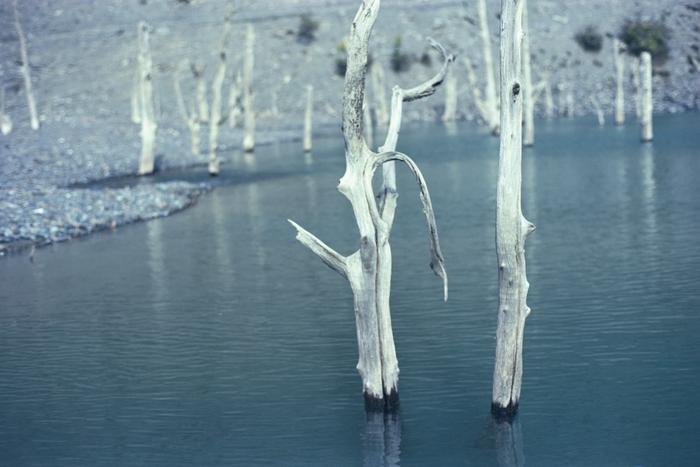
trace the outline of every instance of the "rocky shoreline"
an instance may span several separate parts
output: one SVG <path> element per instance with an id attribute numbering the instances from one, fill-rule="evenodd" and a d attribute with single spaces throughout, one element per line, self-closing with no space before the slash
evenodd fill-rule
<path id="1" fill-rule="evenodd" d="M 208 81 L 215 71 L 216 49 L 221 33 L 224 1 L 198 1 L 152 0 L 126 3 L 120 0 L 104 0 L 97 9 L 80 0 L 32 1 L 21 2 L 41 123 L 39 131 L 30 130 L 21 79 L 17 67 L 17 40 L 13 32 L 10 1 L 0 5 L 0 68 L 0 82 L 6 91 L 6 111 L 13 118 L 14 132 L 0 138 L 0 256 L 26 245 L 44 245 L 137 221 L 164 216 L 191 206 L 212 186 L 208 183 L 171 182 L 138 184 L 116 188 L 74 189 L 71 185 L 136 173 L 139 148 L 138 127 L 130 122 L 130 94 L 136 60 L 136 23 L 142 19 L 151 23 L 158 130 L 156 143 L 158 164 L 163 171 L 206 163 L 206 143 L 199 155 L 190 154 L 188 132 L 176 109 L 172 83 L 175 69 L 182 59 L 199 59 L 205 64 Z M 258 145 L 300 138 L 304 84 L 313 82 L 316 98 L 314 119 L 318 128 L 338 128 L 343 80 L 333 70 L 357 2 L 353 0 L 240 0 L 234 26 L 232 69 L 238 69 L 245 22 L 256 25 L 256 108 L 259 124 Z M 697 109 L 700 101 L 700 73 L 690 56 L 698 54 L 700 9 L 696 1 L 642 0 L 611 2 L 605 0 L 530 0 L 530 18 L 535 79 L 547 68 L 552 83 L 574 83 L 574 115 L 592 114 L 590 96 L 594 94 L 609 116 L 612 111 L 612 59 L 607 38 L 600 54 L 583 53 L 572 38 L 574 32 L 592 23 L 608 38 L 616 32 L 627 17 L 663 18 L 672 30 L 671 57 L 654 79 L 656 111 L 677 112 Z M 478 71 L 481 64 L 478 33 L 473 23 L 475 12 L 460 1 L 385 0 L 372 42 L 372 59 L 385 65 L 387 91 L 395 84 L 410 86 L 434 73 L 438 60 L 416 61 L 407 73 L 393 73 L 389 65 L 394 42 L 400 36 L 403 50 L 417 57 L 426 52 L 426 36 L 433 36 L 458 56 L 454 71 L 464 76 L 464 66 L 459 57 L 469 56 Z M 438 120 L 444 105 L 444 93 L 406 109 L 405 120 Z M 242 138 L 240 128 L 221 127 L 222 164 L 227 164 Z M 315 40 L 306 45 L 295 40 L 301 13 L 311 13 L 319 25 Z M 458 118 L 477 120 L 466 80 L 461 79 Z M 495 52 L 498 28 L 497 0 L 488 0 Z M 194 82 L 183 80 L 187 100 L 192 99 Z M 566 69 L 551 67 L 562 59 L 569 64 Z M 627 112 L 634 113 L 632 99 L 628 99 Z M 201 134 L 206 142 L 206 125 Z"/>

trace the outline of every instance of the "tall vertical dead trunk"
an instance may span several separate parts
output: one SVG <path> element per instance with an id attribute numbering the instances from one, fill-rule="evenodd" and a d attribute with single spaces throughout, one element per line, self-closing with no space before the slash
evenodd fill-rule
<path id="1" fill-rule="evenodd" d="M 183 120 L 189 129 L 191 137 L 191 151 L 193 155 L 200 155 L 200 125 L 198 113 L 195 104 L 193 103 L 191 112 L 187 110 L 180 83 L 180 72 L 182 69 L 182 65 L 176 72 L 174 76 L 174 87 L 176 100 L 179 112 Z"/>
<path id="2" fill-rule="evenodd" d="M 605 119 L 603 110 L 598 99 L 595 95 L 591 95 L 590 100 L 597 117 L 598 122 L 599 126 L 604 126 L 605 123 Z"/>
<path id="3" fill-rule="evenodd" d="M 138 62 L 139 64 L 139 71 L 141 115 L 141 130 L 142 146 L 138 174 L 145 175 L 153 173 L 155 164 L 154 151 L 155 139 L 157 127 L 155 120 L 155 113 L 153 95 L 152 72 L 152 62 L 150 50 L 149 29 L 148 24 L 142 21 L 138 25 L 139 48 Z"/>
<path id="4" fill-rule="evenodd" d="M 210 115 L 207 93 L 207 86 L 205 76 L 205 66 L 194 62 L 191 65 L 191 69 L 196 82 L 196 102 L 199 121 L 203 123 L 209 123 L 209 113 Z"/>
<path id="5" fill-rule="evenodd" d="M 616 88 L 615 95 L 615 121 L 616 125 L 623 125 L 625 121 L 624 96 L 624 60 L 621 54 L 623 47 L 622 43 L 619 39 L 615 38 L 613 40 L 613 53 L 615 73 Z"/>
<path id="6" fill-rule="evenodd" d="M 307 96 L 305 112 L 304 127 L 304 131 L 303 146 L 304 152 L 310 152 L 312 149 L 312 129 L 313 107 L 313 86 L 308 84 L 307 89 Z"/>
<path id="7" fill-rule="evenodd" d="M 493 383 L 492 412 L 497 416 L 509 416 L 516 413 L 520 396 L 522 373 L 522 351 L 525 320 L 530 312 L 526 302 L 529 285 L 527 280 L 524 250 L 525 239 L 534 230 L 534 226 L 523 216 L 521 202 L 522 168 L 522 119 L 523 105 L 522 80 L 522 20 L 524 0 L 501 0 L 501 43 L 500 47 L 501 105 L 500 117 L 501 126 L 497 195 L 496 238 L 499 278 L 499 298 L 496 343 L 496 356 Z"/>
<path id="8" fill-rule="evenodd" d="M 131 119 L 132 123 L 137 124 L 141 124 L 140 91 L 140 74 L 138 68 L 134 74 L 134 75 L 130 100 L 131 110 Z"/>
<path id="9" fill-rule="evenodd" d="M 522 66 L 523 100 L 524 124 L 523 133 L 523 142 L 524 146 L 533 146 L 535 141 L 534 114 L 534 108 L 533 89 L 531 67 L 530 36 L 528 22 L 528 9 L 527 0 L 523 0 L 522 27 L 523 31 L 522 50 L 522 58 L 523 62 Z"/>
<path id="10" fill-rule="evenodd" d="M 229 127 L 233 128 L 237 127 L 239 118 L 242 113 L 242 104 L 241 100 L 242 88 L 242 76 L 240 70 L 236 75 L 235 79 L 232 83 L 229 90 L 228 111 L 228 119 Z"/>
<path id="11" fill-rule="evenodd" d="M 8 135 L 12 130 L 13 126 L 12 121 L 9 115 L 5 113 L 5 89 L 3 86 L 0 90 L 0 132 L 4 135 Z"/>
<path id="12" fill-rule="evenodd" d="M 484 101 L 486 122 L 494 135 L 499 134 L 499 125 L 498 106 L 495 79 L 495 70 L 493 62 L 493 58 L 490 33 L 488 23 L 488 19 L 485 0 L 477 0 L 477 6 L 480 28 L 480 34 L 482 45 L 482 50 L 484 61 L 485 92 Z"/>
<path id="13" fill-rule="evenodd" d="M 255 34 L 252 24 L 248 24 L 246 28 L 246 38 L 244 62 L 243 87 L 244 125 L 244 131 L 243 148 L 245 152 L 250 152 L 254 151 L 255 145 L 255 120 L 254 99 L 252 86 L 254 65 Z"/>
<path id="14" fill-rule="evenodd" d="M 14 18 L 14 24 L 19 40 L 21 60 L 21 66 L 20 70 L 23 77 L 28 107 L 30 115 L 30 122 L 32 130 L 37 130 L 39 127 L 39 121 L 36 107 L 36 103 L 33 91 L 30 73 L 30 66 L 28 57 L 26 37 L 20 22 L 19 12 L 18 11 L 17 0 L 13 0 Z"/>
<path id="15" fill-rule="evenodd" d="M 642 52 L 640 58 L 641 96 L 641 138 L 642 142 L 651 142 L 653 139 L 653 114 L 652 85 L 652 60 L 649 52 Z"/>
<path id="16" fill-rule="evenodd" d="M 445 109 L 442 117 L 442 121 L 446 122 L 455 121 L 456 119 L 457 105 L 457 93 L 458 95 L 456 76 L 454 72 L 452 72 L 447 74 L 445 85 Z"/>
<path id="17" fill-rule="evenodd" d="M 631 72 L 632 81 L 633 87 L 635 110 L 635 115 L 638 120 L 641 120 L 642 111 L 642 107 L 640 74 L 641 62 L 638 57 L 632 57 Z"/>
<path id="18" fill-rule="evenodd" d="M 378 126 L 383 128 L 389 123 L 389 117 L 387 105 L 387 100 L 385 84 L 385 75 L 381 64 L 375 61 L 371 66 L 370 73 L 372 91 L 372 95 L 374 99 L 375 105 L 374 104 L 376 118 Z"/>
<path id="19" fill-rule="evenodd" d="M 227 55 L 226 51 L 228 46 L 231 28 L 231 21 L 229 16 L 225 21 L 224 28 L 219 55 L 219 65 L 212 83 L 212 102 L 209 123 L 209 152 L 208 171 L 210 175 L 215 176 L 219 174 L 218 143 L 218 131 L 222 120 L 221 116 L 222 102 L 222 90 L 227 68 Z"/>
<path id="20" fill-rule="evenodd" d="M 398 370 L 388 308 L 390 288 L 391 259 L 388 240 L 393 220 L 395 201 L 395 181 L 392 187 L 387 180 L 390 174 L 385 171 L 382 199 L 378 208 L 372 188 L 372 175 L 380 165 L 397 160 L 406 163 L 418 181 L 424 209 L 429 226 L 433 270 L 444 279 L 446 293 L 446 277 L 442 255 L 440 251 L 432 205 L 425 181 L 415 163 L 406 155 L 392 151 L 376 154 L 368 147 L 363 137 L 363 106 L 367 68 L 369 38 L 380 7 L 380 0 L 364 0 L 355 16 L 347 44 L 347 68 L 345 79 L 343 106 L 343 131 L 346 155 L 346 170 L 337 188 L 351 203 L 360 235 L 360 249 L 351 255 L 343 256 L 294 222 L 290 221 L 297 230 L 297 239 L 321 258 L 324 263 L 348 279 L 353 292 L 359 355 L 358 370 L 361 375 L 366 406 L 372 409 L 379 409 L 398 403 Z M 439 75 L 429 82 L 409 90 L 395 88 L 389 130 L 384 147 L 395 147 L 401 116 L 401 107 L 404 102 L 431 95 L 444 77 L 450 57 Z"/>

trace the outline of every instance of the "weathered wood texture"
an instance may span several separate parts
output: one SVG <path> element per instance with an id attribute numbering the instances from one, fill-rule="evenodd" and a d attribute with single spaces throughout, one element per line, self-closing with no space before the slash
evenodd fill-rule
<path id="1" fill-rule="evenodd" d="M 30 117 L 30 125 L 33 130 L 39 129 L 39 120 L 36 105 L 35 97 L 33 92 L 28 55 L 26 38 L 20 21 L 17 0 L 13 0 L 14 20 L 14 25 L 19 39 L 21 62 L 20 71 L 23 77 L 25 90 Z"/>
<path id="2" fill-rule="evenodd" d="M 647 52 L 642 52 L 640 59 L 641 96 L 641 138 L 642 142 L 651 142 L 653 139 L 653 120 L 652 79 L 652 60 L 651 55 Z"/>
<path id="3" fill-rule="evenodd" d="M 255 37 L 254 29 L 252 24 L 247 24 L 246 29 L 243 82 L 244 129 L 243 146 L 244 152 L 250 152 L 254 151 L 255 145 L 255 137 L 256 125 L 254 104 L 253 85 L 254 59 Z"/>
<path id="4" fill-rule="evenodd" d="M 225 79 L 227 68 L 227 52 L 231 31 L 232 25 L 230 17 L 226 17 L 219 53 L 219 64 L 214 78 L 212 84 L 212 102 L 210 111 L 209 126 L 209 150 L 208 171 L 210 175 L 215 176 L 219 174 L 219 168 L 220 164 L 218 156 L 218 133 L 222 120 L 223 83 Z"/>
<path id="5" fill-rule="evenodd" d="M 389 305 L 391 270 L 391 252 L 388 241 L 393 220 L 396 190 L 393 161 L 403 161 L 416 177 L 429 229 L 431 268 L 444 279 L 446 296 L 447 281 L 431 201 L 424 178 L 415 164 L 409 157 L 391 150 L 377 154 L 369 148 L 363 136 L 365 86 L 369 39 L 380 8 L 380 0 L 363 0 L 355 17 L 347 43 L 347 68 L 344 85 L 342 126 L 345 143 L 346 170 L 337 188 L 350 201 L 360 235 L 359 250 L 348 256 L 343 256 L 297 224 L 290 220 L 297 231 L 297 239 L 320 257 L 325 264 L 348 279 L 353 293 L 359 356 L 357 367 L 361 377 L 366 406 L 371 409 L 391 407 L 398 403 L 398 366 L 390 320 Z M 407 91 L 395 86 L 390 126 L 383 148 L 395 148 L 400 125 L 402 103 L 433 94 L 436 86 L 442 82 L 451 56 L 438 76 L 429 82 Z M 379 207 L 372 189 L 372 177 L 377 167 L 392 163 L 384 172 L 384 181 Z"/>
<path id="6" fill-rule="evenodd" d="M 189 130 L 191 138 L 191 151 L 193 155 L 200 155 L 200 127 L 201 127 L 198 114 L 195 103 L 192 104 L 191 111 L 188 111 L 183 95 L 181 84 L 181 73 L 183 69 L 190 68 L 186 60 L 183 63 L 174 74 L 174 90 L 179 113 Z"/>
<path id="7" fill-rule="evenodd" d="M 616 125 L 623 125 L 625 121 L 624 96 L 624 85 L 625 63 L 622 55 L 624 44 L 617 38 L 613 38 L 613 58 L 615 73 L 615 121 Z"/>
<path id="8" fill-rule="evenodd" d="M 155 120 L 155 111 L 153 95 L 152 66 L 152 61 L 150 49 L 150 41 L 149 37 L 150 27 L 146 22 L 140 22 L 138 26 L 138 34 L 139 52 L 138 56 L 139 72 L 139 92 L 142 147 L 138 172 L 139 175 L 146 175 L 154 172 L 155 165 L 154 150 L 157 127 Z"/>
<path id="9" fill-rule="evenodd" d="M 522 78 L 522 28 L 523 0 L 502 0 L 501 26 L 500 65 L 501 84 L 500 88 L 501 104 L 500 122 L 501 128 L 496 206 L 496 241 L 499 277 L 499 296 L 495 367 L 493 379 L 492 409 L 495 415 L 514 414 L 517 409 L 520 396 L 522 373 L 522 351 L 525 320 L 530 312 L 526 302 L 529 285 L 526 275 L 524 248 L 525 239 L 535 228 L 522 214 L 521 199 L 522 169 L 522 117 L 523 107 Z"/>

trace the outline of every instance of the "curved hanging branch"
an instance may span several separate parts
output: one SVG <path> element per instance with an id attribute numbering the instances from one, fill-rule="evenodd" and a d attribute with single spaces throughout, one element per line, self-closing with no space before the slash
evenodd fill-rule
<path id="1" fill-rule="evenodd" d="M 400 152 L 388 151 L 379 154 L 375 154 L 373 158 L 368 159 L 363 172 L 366 198 L 372 219 L 376 226 L 385 228 L 385 223 L 381 218 L 372 193 L 372 178 L 377 168 L 386 162 L 395 161 L 404 162 L 415 176 L 419 187 L 419 193 L 428 226 L 431 257 L 430 267 L 443 281 L 444 301 L 448 299 L 448 279 L 440 246 L 434 212 L 427 184 L 420 170 L 410 157 Z"/>
<path id="2" fill-rule="evenodd" d="M 450 64 L 455 60 L 455 56 L 447 53 L 446 49 L 438 42 L 429 37 L 428 39 L 429 44 L 440 53 L 443 59 L 443 65 L 435 76 L 423 83 L 415 87 L 403 91 L 403 101 L 408 102 L 429 96 L 435 93 L 437 88 L 444 80 Z"/>

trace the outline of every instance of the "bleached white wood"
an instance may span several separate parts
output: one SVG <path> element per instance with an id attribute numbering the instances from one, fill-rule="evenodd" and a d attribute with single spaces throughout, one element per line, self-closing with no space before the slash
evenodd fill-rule
<path id="1" fill-rule="evenodd" d="M 157 127 L 155 120 L 155 112 L 153 94 L 152 69 L 152 61 L 150 49 L 150 45 L 149 32 L 150 28 L 148 24 L 142 21 L 138 27 L 139 49 L 138 59 L 139 67 L 139 75 L 141 119 L 141 132 L 142 146 L 138 172 L 139 175 L 145 175 L 153 173 L 155 166 L 154 150 Z"/>
<path id="2" fill-rule="evenodd" d="M 242 76 L 239 70 L 236 75 L 236 76 L 229 89 L 228 110 L 228 121 L 230 129 L 238 126 L 239 117 L 242 115 L 242 104 L 241 100 L 242 88 Z"/>
<path id="3" fill-rule="evenodd" d="M 484 100 L 485 112 L 484 116 L 487 124 L 494 135 L 499 134 L 499 124 L 498 107 L 495 78 L 495 72 L 488 19 L 485 0 L 477 0 L 477 9 L 479 20 L 482 49 L 482 53 L 484 61 L 484 71 L 485 85 Z"/>
<path id="4" fill-rule="evenodd" d="M 605 123 L 605 119 L 604 112 L 597 97 L 595 95 L 591 95 L 590 98 L 591 103 L 596 114 L 599 126 L 604 126 Z"/>
<path id="5" fill-rule="evenodd" d="M 9 115 L 5 111 L 5 88 L 1 86 L 0 91 L 0 131 L 3 135 L 7 135 L 12 132 L 13 125 L 12 121 Z"/>
<path id="6" fill-rule="evenodd" d="M 199 121 L 203 123 L 209 123 L 209 115 L 210 115 L 207 92 L 207 86 L 205 76 L 205 66 L 193 62 L 191 65 L 191 69 L 196 83 L 196 101 Z"/>
<path id="7" fill-rule="evenodd" d="M 651 142 L 653 139 L 653 111 L 652 88 L 652 60 L 649 52 L 642 52 L 640 56 L 641 99 L 641 138 L 642 142 Z"/>
<path id="8" fill-rule="evenodd" d="M 624 46 L 618 38 L 613 38 L 613 58 L 615 73 L 615 81 L 616 85 L 615 90 L 615 121 L 616 125 L 623 125 L 625 121 L 624 96 L 624 60 L 621 55 Z"/>
<path id="9" fill-rule="evenodd" d="M 180 77 L 183 66 L 181 66 L 174 75 L 174 86 L 176 101 L 180 115 L 190 131 L 191 141 L 191 151 L 193 155 L 200 155 L 200 125 L 198 113 L 193 102 L 192 110 L 188 111 L 186 106 L 181 87 Z"/>
<path id="10" fill-rule="evenodd" d="M 222 91 L 227 69 L 227 51 L 231 28 L 231 18 L 227 17 L 224 25 L 224 29 L 219 54 L 219 64 L 212 85 L 212 102 L 209 121 L 209 150 L 208 171 L 210 175 L 215 176 L 219 174 L 218 142 L 218 133 L 222 120 L 221 112 L 222 108 Z"/>
<path id="11" fill-rule="evenodd" d="M 363 106 L 363 124 L 365 141 L 370 149 L 374 148 L 374 131 L 370 107 L 365 99 Z"/>
<path id="12" fill-rule="evenodd" d="M 380 164 L 393 164 L 394 159 L 406 163 L 416 176 L 429 225 L 433 269 L 446 280 L 430 199 L 424 179 L 415 165 L 407 156 L 393 152 L 376 154 L 368 147 L 363 135 L 365 84 L 367 68 L 369 38 L 380 7 L 380 0 L 363 0 L 355 17 L 347 43 L 347 66 L 343 96 L 343 133 L 345 142 L 346 169 L 337 189 L 350 201 L 360 234 L 360 249 L 347 257 L 341 255 L 294 222 L 290 221 L 297 231 L 297 238 L 321 258 L 325 263 L 348 279 L 353 292 L 359 355 L 357 368 L 361 376 L 365 398 L 369 408 L 380 408 L 397 402 L 398 367 L 388 311 L 390 287 L 391 257 L 386 254 L 391 223 L 381 215 L 372 190 L 372 174 Z M 442 77 L 432 86 L 422 86 L 406 91 L 406 99 L 400 98 L 401 102 L 412 100 L 432 94 L 435 87 L 442 81 Z M 397 127 L 396 131 L 389 130 L 388 139 L 397 137 L 400 114 L 392 113 L 392 123 Z M 385 202 L 380 209 L 385 212 L 388 206 Z"/>
<path id="13" fill-rule="evenodd" d="M 255 145 L 255 129 L 256 123 L 255 119 L 254 98 L 252 86 L 253 80 L 255 36 L 254 29 L 252 24 L 247 24 L 246 29 L 244 64 L 243 81 L 243 96 L 244 118 L 244 129 L 243 148 L 245 152 L 250 152 L 254 151 Z"/>
<path id="14" fill-rule="evenodd" d="M 447 74 L 445 82 L 445 105 L 444 112 L 442 116 L 442 121 L 446 122 L 455 121 L 457 114 L 457 95 L 458 93 L 456 76 L 454 72 Z"/>
<path id="15" fill-rule="evenodd" d="M 385 76 L 382 65 L 378 62 L 374 62 L 371 66 L 370 73 L 370 81 L 375 104 L 374 107 L 378 127 L 384 127 L 388 124 L 389 118 L 386 93 Z"/>
<path id="16" fill-rule="evenodd" d="M 141 124 L 140 94 L 140 83 L 139 76 L 140 76 L 138 68 L 134 74 L 132 86 L 130 99 L 131 111 L 131 119 L 132 123 L 137 124 Z"/>
<path id="17" fill-rule="evenodd" d="M 312 130 L 313 108 L 313 85 L 307 85 L 307 95 L 305 112 L 304 125 L 304 129 L 303 146 L 304 152 L 310 152 L 312 149 Z"/>
<path id="18" fill-rule="evenodd" d="M 632 57 L 631 60 L 632 62 L 630 67 L 631 71 L 635 109 L 635 115 L 638 120 L 641 120 L 642 111 L 642 107 L 640 73 L 641 64 L 639 57 Z"/>
<path id="19" fill-rule="evenodd" d="M 523 31 L 522 48 L 522 82 L 524 123 L 523 132 L 523 143 L 525 147 L 533 146 L 535 142 L 534 109 L 533 88 L 531 67 L 530 36 L 528 22 L 528 11 L 527 0 L 523 0 L 522 11 L 522 27 Z"/>
<path id="20" fill-rule="evenodd" d="M 39 120 L 36 107 L 36 100 L 33 92 L 28 55 L 26 38 L 20 20 L 18 8 L 17 4 L 17 0 L 13 0 L 14 20 L 14 25 L 19 39 L 21 62 L 20 71 L 23 77 L 28 108 L 30 115 L 30 125 L 33 130 L 39 129 Z"/>
<path id="21" fill-rule="evenodd" d="M 522 168 L 522 117 L 523 107 L 522 78 L 522 31 L 523 0 L 501 0 L 501 6 L 500 89 L 501 105 L 500 122 L 501 126 L 496 211 L 496 242 L 498 263 L 499 287 L 498 321 L 496 337 L 496 355 L 493 382 L 492 409 L 495 415 L 513 414 L 517 409 L 521 391 L 523 334 L 526 317 L 531 313 L 526 303 L 529 285 L 526 275 L 524 244 L 527 236 L 535 227 L 523 216 L 521 202 Z"/>

